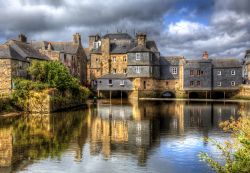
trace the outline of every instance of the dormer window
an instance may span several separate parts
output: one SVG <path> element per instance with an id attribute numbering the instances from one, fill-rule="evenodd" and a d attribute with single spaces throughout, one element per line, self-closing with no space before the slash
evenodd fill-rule
<path id="1" fill-rule="evenodd" d="M 136 53 L 136 60 L 141 60 L 141 53 Z"/>
<path id="2" fill-rule="evenodd" d="M 177 67 L 171 67 L 171 73 L 173 74 L 177 74 L 177 69 L 178 71 Z"/>

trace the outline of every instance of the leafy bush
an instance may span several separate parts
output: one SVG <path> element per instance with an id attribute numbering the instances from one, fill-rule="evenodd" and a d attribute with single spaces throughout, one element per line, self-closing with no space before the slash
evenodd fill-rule
<path id="1" fill-rule="evenodd" d="M 250 117 L 242 117 L 238 119 L 240 120 L 234 120 L 232 119 L 228 121 L 226 121 L 220 125 L 226 132 L 231 132 L 232 134 L 232 139 L 227 141 L 223 144 L 211 139 L 208 139 L 221 151 L 222 155 L 223 161 L 222 163 L 217 161 L 213 158 L 211 158 L 208 154 L 204 152 L 200 154 L 200 158 L 204 161 L 208 163 L 216 172 L 221 173 L 249 173 L 250 171 Z"/>
<path id="2" fill-rule="evenodd" d="M 28 110 L 28 102 L 30 95 L 30 91 L 39 91 L 50 88 L 56 88 L 60 93 L 61 91 L 62 96 L 69 92 L 74 96 L 80 97 L 82 101 L 88 98 L 90 91 L 86 88 L 81 86 L 78 80 L 71 75 L 68 70 L 63 64 L 58 61 L 33 61 L 31 66 L 28 69 L 28 73 L 31 79 L 32 80 L 20 79 L 15 79 L 14 84 L 15 82 L 15 90 L 12 95 L 12 99 L 17 106 L 25 110 Z"/>
<path id="3" fill-rule="evenodd" d="M 71 90 L 73 91 L 77 90 L 80 86 L 80 84 L 77 79 L 72 76 L 71 75 L 69 71 L 61 62 L 57 61 L 34 61 L 30 67 L 29 66 L 28 72 L 31 77 L 33 81 L 40 81 L 40 82 L 48 84 L 49 87 L 58 89 L 58 90 L 63 92 L 67 90 Z"/>

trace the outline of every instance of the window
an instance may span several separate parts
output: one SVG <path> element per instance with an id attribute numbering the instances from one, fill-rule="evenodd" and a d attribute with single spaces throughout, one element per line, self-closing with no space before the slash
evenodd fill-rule
<path id="1" fill-rule="evenodd" d="M 99 62 L 99 58 L 96 58 L 96 62 Z"/>
<path id="2" fill-rule="evenodd" d="M 125 69 L 127 68 L 123 69 L 123 73 L 126 74 L 127 73 L 127 69 Z"/>
<path id="3" fill-rule="evenodd" d="M 112 85 L 113 84 L 111 79 L 109 79 L 109 85 Z"/>
<path id="4" fill-rule="evenodd" d="M 197 76 L 200 76 L 201 74 L 201 70 L 197 70 Z"/>
<path id="5" fill-rule="evenodd" d="M 136 73 L 140 73 L 140 67 L 138 66 L 136 66 Z"/>
<path id="6" fill-rule="evenodd" d="M 114 68 L 113 70 L 113 74 L 116 74 L 116 69 Z"/>
<path id="7" fill-rule="evenodd" d="M 115 61 L 116 63 L 116 57 L 115 56 L 112 58 L 114 63 Z"/>
<path id="8" fill-rule="evenodd" d="M 194 85 L 194 81 L 190 81 L 190 86 L 193 87 Z"/>
<path id="9" fill-rule="evenodd" d="M 64 62 L 67 63 L 67 58 L 65 53 L 64 56 Z"/>
<path id="10" fill-rule="evenodd" d="M 94 49 L 97 49 L 99 46 L 98 42 L 94 42 L 94 46 L 93 44 Z"/>
<path id="11" fill-rule="evenodd" d="M 221 82 L 218 82 L 217 85 L 219 87 L 221 87 Z"/>
<path id="12" fill-rule="evenodd" d="M 136 53 L 136 60 L 140 60 L 141 58 L 141 54 L 140 53 Z"/>
<path id="13" fill-rule="evenodd" d="M 194 70 L 190 70 L 190 76 L 193 76 L 194 74 Z"/>
<path id="14" fill-rule="evenodd" d="M 150 74 L 153 74 L 153 67 L 150 67 Z"/>
<path id="15" fill-rule="evenodd" d="M 123 61 L 126 62 L 127 61 L 127 57 L 125 56 L 123 56 Z"/>
<path id="16" fill-rule="evenodd" d="M 231 81 L 231 86 L 235 86 L 235 81 Z"/>
<path id="17" fill-rule="evenodd" d="M 120 83 L 121 86 L 124 86 L 125 84 L 124 80 L 121 80 Z"/>
<path id="18" fill-rule="evenodd" d="M 172 67 L 171 70 L 172 75 L 173 74 L 177 74 L 177 67 Z"/>
<path id="19" fill-rule="evenodd" d="M 199 81 L 197 81 L 197 85 L 198 87 L 201 86 L 201 82 Z"/>
<path id="20" fill-rule="evenodd" d="M 235 75 L 235 70 L 231 70 L 231 75 Z"/>
<path id="21" fill-rule="evenodd" d="M 169 83 L 167 82 L 169 81 L 166 81 L 166 85 L 167 87 Z"/>
<path id="22" fill-rule="evenodd" d="M 146 89 L 146 81 L 143 82 L 144 89 Z"/>
<path id="23" fill-rule="evenodd" d="M 217 71 L 217 75 L 220 76 L 221 76 L 221 71 L 219 71 L 221 70 Z"/>

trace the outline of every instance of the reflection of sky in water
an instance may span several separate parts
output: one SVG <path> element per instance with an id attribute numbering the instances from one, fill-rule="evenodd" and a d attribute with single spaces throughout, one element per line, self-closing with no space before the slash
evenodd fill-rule
<path id="1" fill-rule="evenodd" d="M 153 173 L 164 172 L 178 173 L 205 172 L 214 172 L 204 163 L 199 161 L 198 155 L 200 151 L 204 151 L 217 158 L 219 154 L 215 147 L 204 140 L 207 136 L 223 142 L 227 138 L 229 134 L 223 133 L 218 126 L 219 122 L 229 119 L 231 116 L 236 117 L 239 110 L 239 104 L 202 104 L 192 103 L 186 104 L 182 102 L 172 103 L 153 103 L 143 102 L 143 104 L 127 104 L 122 106 L 119 104 L 111 106 L 107 104 L 99 104 L 96 108 L 90 109 L 88 115 L 83 115 L 81 120 L 84 124 L 77 125 L 73 131 L 65 134 L 71 136 L 72 132 L 75 136 L 71 138 L 66 149 L 62 151 L 59 157 L 40 159 L 35 159 L 34 163 L 30 164 L 19 171 L 26 173 L 35 172 L 40 173 L 83 172 L 87 173 L 98 172 L 106 173 L 115 172 L 119 173 L 130 172 L 140 173 L 145 172 Z M 51 129 L 55 130 L 60 126 L 56 124 Z"/>

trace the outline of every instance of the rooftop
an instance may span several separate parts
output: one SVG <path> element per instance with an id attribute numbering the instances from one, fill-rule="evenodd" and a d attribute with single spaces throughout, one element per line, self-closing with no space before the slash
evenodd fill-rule
<path id="1" fill-rule="evenodd" d="M 104 75 L 98 78 L 99 79 L 126 79 L 127 78 L 125 74 L 107 74 L 105 75 Z"/>

